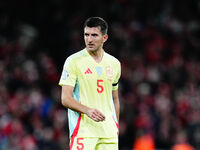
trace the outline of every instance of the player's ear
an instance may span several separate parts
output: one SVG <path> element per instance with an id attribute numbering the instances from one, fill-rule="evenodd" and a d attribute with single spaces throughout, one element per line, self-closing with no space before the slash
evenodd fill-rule
<path id="1" fill-rule="evenodd" d="M 106 42 L 108 38 L 108 34 L 105 34 L 103 37 L 103 42 Z"/>

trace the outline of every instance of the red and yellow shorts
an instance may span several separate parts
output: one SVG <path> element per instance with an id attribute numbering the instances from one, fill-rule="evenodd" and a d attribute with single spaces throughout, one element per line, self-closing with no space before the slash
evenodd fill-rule
<path id="1" fill-rule="evenodd" d="M 116 138 L 96 138 L 90 137 L 92 138 L 88 137 L 83 138 L 81 137 L 73 137 L 73 135 L 70 141 L 70 150 L 118 150 L 118 140 L 117 136 Z"/>

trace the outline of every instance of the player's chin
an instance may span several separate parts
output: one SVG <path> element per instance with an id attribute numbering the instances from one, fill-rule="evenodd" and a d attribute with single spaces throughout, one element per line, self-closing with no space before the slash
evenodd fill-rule
<path id="1" fill-rule="evenodd" d="M 89 52 L 90 50 L 92 52 L 96 50 L 94 47 L 89 47 L 87 48 Z"/>

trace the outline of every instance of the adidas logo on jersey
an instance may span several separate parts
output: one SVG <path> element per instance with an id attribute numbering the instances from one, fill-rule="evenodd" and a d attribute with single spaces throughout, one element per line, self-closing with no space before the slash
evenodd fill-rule
<path id="1" fill-rule="evenodd" d="M 92 74 L 92 71 L 88 68 L 85 72 L 85 74 Z"/>

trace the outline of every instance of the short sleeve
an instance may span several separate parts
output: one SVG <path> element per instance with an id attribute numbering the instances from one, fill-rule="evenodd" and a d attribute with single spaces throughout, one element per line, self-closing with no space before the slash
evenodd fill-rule
<path id="1" fill-rule="evenodd" d="M 69 85 L 74 87 L 76 82 L 77 77 L 76 72 L 76 65 L 74 61 L 72 61 L 74 60 L 69 58 L 67 59 L 66 59 L 63 69 L 59 83 L 60 86 L 65 85 Z"/>
<path id="2" fill-rule="evenodd" d="M 120 61 L 117 65 L 116 70 L 117 73 L 116 74 L 114 81 L 112 85 L 112 90 L 117 90 L 118 88 L 118 84 L 121 74 L 121 66 Z"/>

